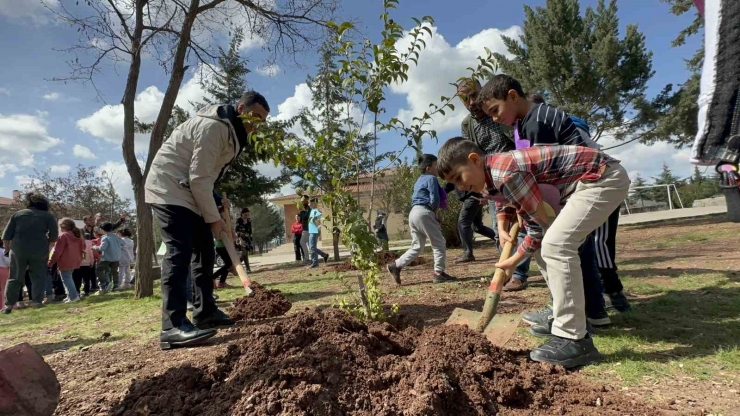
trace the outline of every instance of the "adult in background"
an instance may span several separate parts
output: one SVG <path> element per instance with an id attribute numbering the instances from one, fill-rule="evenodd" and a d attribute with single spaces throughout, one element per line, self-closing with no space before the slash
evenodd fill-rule
<path id="1" fill-rule="evenodd" d="M 10 274 L 5 290 L 5 305 L 1 312 L 8 315 L 13 310 L 10 306 L 17 302 L 20 289 L 24 281 L 24 275 L 28 267 L 32 284 L 32 292 L 29 306 L 36 307 L 43 307 L 43 299 L 47 274 L 46 265 L 49 253 L 50 245 L 58 239 L 58 228 L 56 219 L 49 211 L 49 202 L 43 195 L 31 192 L 27 194 L 25 198 L 27 208 L 13 214 L 4 231 L 2 239 L 6 250 L 10 250 L 9 262 Z"/>
<path id="2" fill-rule="evenodd" d="M 126 215 L 125 213 L 121 213 L 119 219 L 115 222 L 111 223 L 114 231 L 115 230 L 117 229 L 126 222 Z M 106 222 L 105 216 L 101 213 L 96 213 L 94 219 L 94 224 L 98 226 L 102 225 L 102 223 Z"/>
<path id="3" fill-rule="evenodd" d="M 310 253 L 308 245 L 310 235 L 308 231 L 309 227 L 310 206 L 308 196 L 304 196 L 301 202 L 302 209 L 298 215 L 299 215 L 303 231 L 301 236 L 300 245 L 302 250 L 305 263 L 311 263 L 310 258 Z"/>
<path id="4" fill-rule="evenodd" d="M 477 80 L 469 79 L 459 83 L 457 93 L 469 113 L 461 124 L 462 137 L 475 143 L 487 154 L 492 154 L 514 150 L 514 143 L 510 136 L 511 128 L 495 122 L 484 112 L 477 100 L 482 86 Z M 484 226 L 482 222 L 483 215 L 480 194 L 473 192 L 457 190 L 458 199 L 463 203 L 458 222 L 460 234 L 463 247 L 463 255 L 457 262 L 462 263 L 474 261 L 473 248 L 473 232 L 479 233 L 491 239 L 498 243 L 495 207 L 493 201 L 489 201 L 489 208 L 493 223 L 493 229 Z M 517 281 L 510 280 L 507 286 L 510 290 L 521 290 L 511 286 L 525 286 L 528 277 L 529 265 L 531 260 L 527 258 L 518 265 L 513 274 Z M 527 235 L 522 231 L 519 236 L 520 242 Z"/>
<path id="5" fill-rule="evenodd" d="M 251 270 L 249 262 L 249 253 L 252 249 L 252 227 L 249 208 L 243 208 L 240 217 L 236 220 L 235 229 L 236 234 L 239 239 L 246 271 L 251 273 Z"/>
<path id="6" fill-rule="evenodd" d="M 145 201 L 150 204 L 157 219 L 166 251 L 162 264 L 162 330 L 160 336 L 160 347 L 164 349 L 199 344 L 216 334 L 216 327 L 234 325 L 233 321 L 216 306 L 213 296 L 214 238 L 221 239 L 222 233 L 231 234 L 219 213 L 214 195 L 214 185 L 248 144 L 248 134 L 254 130 L 254 121 L 265 121 L 269 111 L 268 103 L 261 94 L 251 91 L 244 94 L 237 105 L 215 105 L 204 107 L 194 117 L 175 128 L 155 156 L 145 186 Z M 190 271 L 196 287 L 192 324 L 187 315 L 186 282 Z"/>

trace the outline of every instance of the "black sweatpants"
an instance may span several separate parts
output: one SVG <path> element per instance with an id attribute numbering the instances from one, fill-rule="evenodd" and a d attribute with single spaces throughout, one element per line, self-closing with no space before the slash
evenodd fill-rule
<path id="1" fill-rule="evenodd" d="M 194 317 L 211 315 L 217 308 L 213 296 L 213 272 L 215 257 L 213 236 L 209 226 L 201 216 L 182 206 L 153 204 L 152 208 L 161 229 L 162 239 L 166 247 L 166 252 L 162 262 L 161 280 L 162 308 L 162 330 L 166 331 L 174 327 L 178 327 L 187 321 L 186 281 L 191 270 L 194 283 Z"/>
<path id="2" fill-rule="evenodd" d="M 462 206 L 458 220 L 458 226 L 463 249 L 463 258 L 473 257 L 473 242 L 474 232 L 482 235 L 494 241 L 497 239 L 494 230 L 484 225 L 483 224 L 483 207 L 478 200 L 471 196 L 462 201 Z"/>
<path id="3" fill-rule="evenodd" d="M 594 231 L 597 263 L 603 282 L 605 294 L 613 294 L 623 290 L 623 286 L 618 276 L 615 253 L 616 249 L 616 236 L 621 208 L 617 208 L 609 217 L 607 221 Z"/>

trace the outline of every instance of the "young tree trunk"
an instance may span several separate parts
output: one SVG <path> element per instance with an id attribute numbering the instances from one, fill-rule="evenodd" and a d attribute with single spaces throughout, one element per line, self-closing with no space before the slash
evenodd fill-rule
<path id="1" fill-rule="evenodd" d="M 374 200 L 374 193 L 375 177 L 377 166 L 377 113 L 374 113 L 374 125 L 373 148 L 373 161 L 371 174 L 370 193 L 370 199 L 368 211 L 368 225 L 372 232 L 372 227 L 373 221 L 372 217 Z"/>

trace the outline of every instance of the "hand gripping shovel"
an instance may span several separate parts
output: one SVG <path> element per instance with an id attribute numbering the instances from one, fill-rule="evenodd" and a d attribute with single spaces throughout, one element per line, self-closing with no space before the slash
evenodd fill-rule
<path id="1" fill-rule="evenodd" d="M 253 292 L 251 288 L 251 282 L 244 267 L 243 267 L 234 247 L 235 247 L 234 243 L 230 235 L 222 231 L 221 235 L 221 239 L 227 251 L 232 263 L 235 267 L 238 275 L 245 290 L 247 296 L 250 296 Z M 224 210 L 224 220 L 229 230 L 232 230 L 232 227 L 229 210 Z M 224 193 L 222 198 L 226 199 L 226 193 Z"/>
<path id="2" fill-rule="evenodd" d="M 497 346 L 503 346 L 514 334 L 521 319 L 520 314 L 496 314 L 497 307 L 499 302 L 502 289 L 507 280 L 506 271 L 497 268 L 491 281 L 482 312 L 456 308 L 445 325 L 465 325 L 476 331 L 483 333 L 490 342 Z M 516 244 L 511 242 L 505 242 L 499 261 L 507 260 L 512 254 Z M 519 231 L 519 226 L 518 222 L 511 227 L 510 234 L 515 242 Z"/>
<path id="3" fill-rule="evenodd" d="M 58 404 L 60 396 L 60 385 L 54 372 L 39 354 L 35 352 L 29 344 L 23 343 L 7 349 L 0 351 L 0 415 L 29 416 L 49 416 L 53 414 Z"/>

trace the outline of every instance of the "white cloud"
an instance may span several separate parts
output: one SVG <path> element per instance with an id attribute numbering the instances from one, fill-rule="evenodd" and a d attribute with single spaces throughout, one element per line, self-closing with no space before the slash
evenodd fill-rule
<path id="1" fill-rule="evenodd" d="M 4 178 L 7 173 L 17 172 L 20 169 L 14 164 L 11 163 L 7 164 L 0 164 L 0 178 Z"/>
<path id="2" fill-rule="evenodd" d="M 73 153 L 75 157 L 77 157 L 85 159 L 95 159 L 96 157 L 94 153 L 87 147 L 77 144 L 73 146 Z"/>
<path id="3" fill-rule="evenodd" d="M 276 77 L 280 70 L 280 67 L 276 64 L 270 64 L 258 68 L 256 72 L 261 75 L 263 76 L 270 77 Z"/>
<path id="4" fill-rule="evenodd" d="M 21 188 L 23 188 L 31 183 L 32 181 L 31 177 L 27 175 L 17 175 L 19 176 L 15 176 L 15 178 L 17 185 Z"/>
<path id="5" fill-rule="evenodd" d="M 664 142 L 647 145 L 637 142 L 633 142 L 617 148 L 604 151 L 609 155 L 621 161 L 621 163 L 629 173 L 630 178 L 634 179 L 638 174 L 649 183 L 652 182 L 652 178 L 660 175 L 664 162 L 675 175 L 682 179 L 687 178 L 692 174 L 694 167 L 689 161 L 690 149 L 677 149 L 671 145 Z M 614 139 L 611 135 L 605 134 L 598 142 L 604 149 L 622 143 Z M 707 174 L 714 173 L 707 170 Z"/>
<path id="6" fill-rule="evenodd" d="M 134 195 L 129 174 L 125 164 L 121 162 L 113 161 L 108 161 L 98 167 L 96 173 L 100 176 L 102 176 L 104 172 L 111 179 L 118 194 L 123 198 L 128 198 L 134 201 Z"/>
<path id="7" fill-rule="evenodd" d="M 493 52 L 508 54 L 500 35 L 517 38 L 522 32 L 520 27 L 514 26 L 504 30 L 493 28 L 485 29 L 470 37 L 464 39 L 454 46 L 450 45 L 434 26 L 430 26 L 433 36 L 425 35 L 426 47 L 420 54 L 417 67 L 412 62 L 408 74 L 408 81 L 391 87 L 393 93 L 406 95 L 406 107 L 399 110 L 397 117 L 406 124 L 410 123 L 413 117 L 419 117 L 429 110 L 429 103 L 439 104 L 441 96 L 451 97 L 456 93 L 455 87 L 450 84 L 469 73 L 465 68 L 477 66 L 477 57 L 486 55 L 485 46 Z M 429 127 L 439 132 L 447 130 L 459 130 L 461 123 L 467 112 L 459 100 L 454 100 L 455 111 L 446 111 L 446 116 L 437 115 Z M 398 51 L 406 51 L 411 41 L 407 36 L 396 44 Z"/>
<path id="8" fill-rule="evenodd" d="M 104 106 L 89 116 L 78 120 L 76 125 L 80 130 L 112 143 L 121 144 L 123 139 L 123 130 L 124 112 L 122 104 Z M 150 123 L 156 120 L 165 95 L 155 86 L 150 86 L 137 95 L 135 101 L 135 114 L 138 120 L 145 123 Z M 210 70 L 200 68 L 195 71 L 191 77 L 181 88 L 176 101 L 177 105 L 194 115 L 195 109 L 191 103 L 199 103 L 206 95 L 200 85 L 201 78 L 211 76 Z M 149 134 L 135 134 L 135 141 L 136 154 L 148 152 Z"/>
<path id="9" fill-rule="evenodd" d="M 65 153 L 64 152 L 60 150 L 56 150 L 58 151 L 54 152 L 54 156 L 61 156 Z"/>
<path id="10" fill-rule="evenodd" d="M 47 130 L 48 120 L 47 122 L 48 113 L 39 112 L 35 115 L 25 114 L 0 115 L 0 163 L 5 162 L 19 163 L 24 166 L 31 166 L 34 162 L 34 154 L 46 151 L 63 142 L 58 138 L 50 136 Z"/>
<path id="11" fill-rule="evenodd" d="M 9 89 L 5 88 L 0 88 L 0 95 L 12 96 L 11 95 L 11 91 Z"/>
<path id="12" fill-rule="evenodd" d="M 38 25 L 53 23 L 52 17 L 48 11 L 44 6 L 45 5 L 53 9 L 59 7 L 59 0 L 0 0 L 0 14 L 8 17 L 12 19 L 26 19 Z"/>
<path id="13" fill-rule="evenodd" d="M 51 173 L 59 174 L 69 172 L 71 168 L 69 165 L 51 165 L 50 168 Z"/>
<path id="14" fill-rule="evenodd" d="M 47 94 L 43 95 L 43 99 L 49 101 L 54 101 L 59 99 L 60 98 L 60 94 L 56 92 L 54 92 Z"/>

